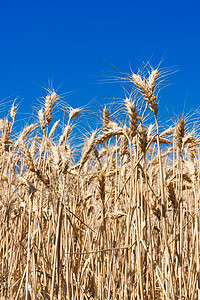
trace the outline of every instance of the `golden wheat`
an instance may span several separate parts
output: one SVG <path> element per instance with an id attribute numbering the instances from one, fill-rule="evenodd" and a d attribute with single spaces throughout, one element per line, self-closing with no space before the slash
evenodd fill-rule
<path id="1" fill-rule="evenodd" d="M 26 126 L 17 137 L 13 132 L 17 116 L 14 102 L 7 119 L 0 119 L 0 246 L 0 299 L 92 299 L 154 299 L 197 299 L 200 292 L 198 281 L 200 269 L 199 260 L 199 235 L 200 141 L 198 133 L 191 129 L 186 118 L 178 119 L 175 126 L 171 125 L 161 131 L 157 120 L 158 110 L 158 101 L 156 91 L 160 73 L 158 69 L 152 69 L 146 77 L 140 72 L 126 77 L 132 85 L 130 94 L 121 105 L 126 107 L 124 119 L 110 112 L 105 105 L 102 112 L 103 118 L 102 128 L 96 128 L 85 141 L 81 154 L 79 144 L 74 142 L 77 138 L 76 125 L 73 119 L 79 116 L 81 109 L 70 109 L 67 125 L 63 124 L 63 132 L 58 127 L 60 120 L 55 120 L 50 130 L 49 125 L 52 120 L 54 105 L 59 97 L 54 91 L 46 96 L 44 107 L 38 111 L 39 125 L 36 130 L 36 123 Z M 149 124 L 146 110 L 148 104 L 155 121 Z M 143 105 L 141 97 L 145 100 Z"/>

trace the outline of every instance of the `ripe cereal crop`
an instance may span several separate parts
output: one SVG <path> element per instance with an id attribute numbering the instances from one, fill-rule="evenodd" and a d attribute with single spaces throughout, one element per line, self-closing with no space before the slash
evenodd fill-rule
<path id="1" fill-rule="evenodd" d="M 131 86 L 131 92 L 120 103 L 122 117 L 113 116 L 108 104 L 104 106 L 101 113 L 102 121 L 101 125 L 82 137 L 83 146 L 77 159 L 75 142 L 72 147 L 71 143 L 75 137 L 76 122 L 80 117 L 85 108 L 76 108 L 67 110 L 63 119 L 52 120 L 55 105 L 59 106 L 60 96 L 54 91 L 46 95 L 43 106 L 39 108 L 34 122 L 23 127 L 17 136 L 12 131 L 18 117 L 16 100 L 10 109 L 10 115 L 0 121 L 0 299 L 65 299 L 69 300 L 104 299 L 153 299 L 200 299 L 199 232 L 200 150 L 200 138 L 197 130 L 192 130 L 187 117 L 178 118 L 165 128 L 160 125 L 158 93 L 159 83 L 163 78 L 162 71 L 158 68 L 142 73 L 133 73 L 121 79 Z M 151 117 L 149 123 L 147 116 Z"/>

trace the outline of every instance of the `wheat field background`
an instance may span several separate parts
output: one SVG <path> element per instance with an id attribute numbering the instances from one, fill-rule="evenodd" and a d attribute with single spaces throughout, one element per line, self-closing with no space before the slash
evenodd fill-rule
<path id="1" fill-rule="evenodd" d="M 199 143 L 198 126 L 196 122 L 191 130 L 191 121 L 184 116 L 168 123 L 163 131 L 162 120 L 158 120 L 159 113 L 158 98 L 159 87 L 165 75 L 162 70 L 149 68 L 143 72 L 127 74 L 119 79 L 131 88 L 120 104 L 120 112 L 114 116 L 106 105 L 101 109 L 102 125 L 87 134 L 80 155 L 75 157 L 76 149 L 70 145 L 76 137 L 76 123 L 83 109 L 77 108 L 64 111 L 63 119 L 52 122 L 54 108 L 62 98 L 53 90 L 45 96 L 43 106 L 37 109 L 37 117 L 34 123 L 23 127 L 18 135 L 14 134 L 13 130 L 17 117 L 17 108 L 14 102 L 7 118 L 0 119 L 0 255 L 0 299 L 102 299 L 200 299 L 199 250 L 199 215 L 200 177 L 199 172 L 200 160 Z"/>

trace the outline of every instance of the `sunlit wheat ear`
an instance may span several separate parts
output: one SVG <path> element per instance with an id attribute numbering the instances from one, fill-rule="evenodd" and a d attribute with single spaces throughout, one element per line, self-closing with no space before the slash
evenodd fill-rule
<path id="1" fill-rule="evenodd" d="M 69 145 L 65 145 L 67 146 L 63 145 L 65 146 L 60 147 L 60 153 L 62 162 L 61 165 L 61 171 L 62 173 L 66 173 L 67 169 L 68 169 L 71 158 L 72 153 L 70 148 Z"/>
<path id="2" fill-rule="evenodd" d="M 154 128 L 155 127 L 154 124 L 150 124 L 148 128 L 147 133 L 148 143 L 152 138 L 152 136 Z"/>
<path id="3" fill-rule="evenodd" d="M 13 123 L 16 117 L 17 112 L 17 108 L 14 104 L 14 102 L 11 108 L 10 115 L 13 121 Z"/>
<path id="4" fill-rule="evenodd" d="M 169 135 L 173 132 L 175 128 L 174 127 L 170 127 L 164 131 L 160 134 L 160 137 L 163 138 Z"/>
<path id="5" fill-rule="evenodd" d="M 103 110 L 103 129 L 105 132 L 108 128 L 109 122 L 109 112 L 106 106 L 105 106 Z"/>
<path id="6" fill-rule="evenodd" d="M 110 130 L 114 130 L 114 131 L 119 129 L 119 125 L 115 122 L 109 122 L 107 130 L 109 129 Z"/>
<path id="7" fill-rule="evenodd" d="M 118 127 L 120 128 L 114 129 L 116 130 L 112 129 L 108 130 L 101 135 L 98 136 L 96 140 L 96 144 L 99 145 L 105 142 L 109 139 L 113 137 L 118 135 L 122 135 L 124 133 L 122 128 Z"/>
<path id="8" fill-rule="evenodd" d="M 141 127 L 139 131 L 139 145 L 142 152 L 145 153 L 146 148 L 148 143 L 147 134 L 147 129 L 142 127 Z"/>
<path id="9" fill-rule="evenodd" d="M 198 178 L 198 170 L 196 164 L 195 164 L 190 161 L 185 161 L 185 165 L 186 165 L 189 171 L 189 173 L 193 180 L 193 183 L 194 181 L 196 185 Z M 186 173 L 185 175 L 187 175 Z"/>
<path id="10" fill-rule="evenodd" d="M 127 112 L 127 113 L 129 117 L 130 136 L 132 139 L 137 133 L 137 129 L 138 115 L 136 111 L 136 107 L 134 103 L 131 98 L 131 97 L 125 99 L 125 105 Z"/>
<path id="11" fill-rule="evenodd" d="M 4 120 L 2 119 L 0 119 L 0 129 L 3 133 L 4 127 Z"/>
<path id="12" fill-rule="evenodd" d="M 64 130 L 62 135 L 60 137 L 59 141 L 59 145 L 62 145 L 64 141 L 66 141 L 68 138 L 71 131 L 71 127 L 68 125 L 67 125 Z"/>
<path id="13" fill-rule="evenodd" d="M 32 157 L 33 158 L 34 158 L 37 152 L 37 143 L 35 139 L 34 139 L 31 145 L 30 149 L 30 153 Z"/>
<path id="14" fill-rule="evenodd" d="M 20 141 L 25 139 L 27 135 L 31 133 L 36 127 L 36 124 L 32 124 L 28 126 L 24 128 L 24 129 L 20 135 L 18 140 Z"/>
<path id="15" fill-rule="evenodd" d="M 56 130 L 59 124 L 60 120 L 59 120 L 55 122 L 51 129 L 50 133 L 49 134 L 49 138 L 51 138 Z"/>
<path id="16" fill-rule="evenodd" d="M 92 150 L 95 143 L 96 134 L 96 130 L 95 132 L 93 132 L 90 138 L 86 140 L 82 153 L 82 155 L 80 161 L 80 166 L 82 169 L 83 164 L 84 165 L 88 158 L 90 153 Z"/>
<path id="17" fill-rule="evenodd" d="M 11 126 L 10 122 L 6 119 L 7 120 L 1 120 L 1 127 L 2 135 L 1 140 L 2 144 L 5 144 L 3 145 L 9 144 L 9 142 L 11 131 Z"/>
<path id="18" fill-rule="evenodd" d="M 35 167 L 32 156 L 31 155 L 29 149 L 25 143 L 24 144 L 23 140 L 20 140 L 20 144 L 19 144 L 24 154 L 26 169 L 33 172 L 35 171 Z"/>
<path id="19" fill-rule="evenodd" d="M 141 76 L 139 74 L 135 74 L 133 73 L 131 77 L 131 79 L 136 86 L 141 90 L 144 90 L 145 88 L 145 84 L 146 86 L 145 80 L 143 80 Z"/>
<path id="20" fill-rule="evenodd" d="M 103 171 L 101 171 L 98 176 L 98 181 L 99 185 L 98 186 L 99 195 L 102 201 L 104 202 L 105 200 L 105 176 Z"/>
<path id="21" fill-rule="evenodd" d="M 147 81 L 147 84 L 150 90 L 151 89 L 153 91 L 155 87 L 156 83 L 157 80 L 160 74 L 158 69 L 154 69 L 156 70 L 152 70 L 152 72 L 151 72 Z"/>
<path id="22" fill-rule="evenodd" d="M 128 145 L 128 140 L 125 134 L 124 133 L 121 137 L 120 150 L 120 156 L 123 156 L 130 153 L 129 152 L 127 149 Z"/>
<path id="23" fill-rule="evenodd" d="M 159 76 L 159 72 L 158 69 L 156 69 L 151 72 L 148 79 L 142 79 L 142 77 L 133 73 L 130 80 L 131 81 L 136 85 L 143 95 L 144 99 L 146 100 L 149 105 L 150 110 L 154 113 L 155 117 L 157 115 L 158 111 L 157 97 L 155 95 L 154 91 L 156 83 L 157 80 Z"/>
<path id="24" fill-rule="evenodd" d="M 59 146 L 55 146 L 51 145 L 51 156 L 53 163 L 53 165 L 57 172 L 60 168 L 61 164 L 61 159 L 60 148 Z"/>
<path id="25" fill-rule="evenodd" d="M 51 121 L 52 119 L 52 116 L 53 106 L 58 99 L 58 95 L 54 92 L 51 94 L 46 96 L 45 103 L 45 118 L 48 126 Z"/>
<path id="26" fill-rule="evenodd" d="M 80 113 L 80 109 L 78 108 L 74 109 L 71 109 L 70 113 L 69 114 L 69 121 L 74 118 L 78 117 L 79 113 Z"/>
<path id="27" fill-rule="evenodd" d="M 70 162 L 72 153 L 70 148 L 69 145 L 63 145 L 61 146 L 51 146 L 51 153 L 52 161 L 54 165 L 54 167 L 59 174 L 62 172 L 62 173 L 66 173 L 67 170 Z"/>
<path id="28" fill-rule="evenodd" d="M 179 150 L 183 149 L 182 148 L 183 139 L 185 134 L 185 122 L 183 118 L 182 119 L 179 123 L 176 128 L 175 134 L 175 138 L 176 138 Z"/>
<path id="29" fill-rule="evenodd" d="M 43 108 L 38 111 L 38 115 L 40 126 L 43 132 L 45 131 L 46 125 L 45 117 L 44 113 Z"/>
<path id="30" fill-rule="evenodd" d="M 95 158 L 96 158 L 96 163 L 97 169 L 101 168 L 102 166 L 100 158 L 99 153 L 96 147 L 94 146 L 92 150 L 93 153 Z"/>

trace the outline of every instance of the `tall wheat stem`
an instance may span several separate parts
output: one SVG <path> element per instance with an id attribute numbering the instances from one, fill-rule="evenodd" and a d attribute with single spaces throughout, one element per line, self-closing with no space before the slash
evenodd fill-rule
<path id="1" fill-rule="evenodd" d="M 151 264 L 150 267 L 151 277 L 152 283 L 151 281 L 152 295 L 152 300 L 155 300 L 155 282 L 154 278 L 153 261 L 153 256 L 152 252 L 153 248 L 152 243 L 152 235 L 151 222 L 150 207 L 149 203 L 150 203 L 149 191 L 148 184 L 147 167 L 146 160 L 146 151 L 144 154 L 144 161 L 145 179 L 147 195 L 147 203 L 146 208 L 147 212 L 146 212 L 148 219 L 146 217 L 146 228 L 147 226 L 147 221 L 149 221 L 149 231 L 150 249 Z M 147 243 L 147 236 L 146 238 L 146 245 Z"/>
<path id="2" fill-rule="evenodd" d="M 195 181 L 196 181 L 194 177 L 193 182 L 193 186 L 195 201 L 195 224 L 196 242 L 196 260 L 197 284 L 197 290 L 198 300 L 200 300 L 200 272 L 199 255 L 199 216 L 199 211 L 198 206 L 199 206 L 197 194 L 196 195 Z"/>
<path id="3" fill-rule="evenodd" d="M 29 270 L 30 254 L 30 244 L 31 228 L 31 214 L 32 198 L 33 194 L 31 193 L 30 192 L 29 199 L 29 210 L 28 227 L 28 243 L 27 258 L 27 262 L 26 279 L 26 294 L 25 299 L 28 300 L 28 284 L 29 278 L 28 273 L 29 275 Z"/>
<path id="4" fill-rule="evenodd" d="M 159 135 L 159 128 L 156 114 L 154 114 L 155 118 L 156 127 L 157 131 L 157 142 L 158 148 L 159 166 L 160 180 L 161 196 L 162 214 L 161 213 L 163 227 L 164 237 L 164 242 L 167 250 L 168 256 L 168 260 L 170 272 L 171 287 L 172 291 L 173 299 L 175 299 L 175 294 L 173 280 L 173 268 L 172 264 L 171 253 L 169 248 L 167 235 L 166 222 L 166 204 L 164 188 L 164 182 L 163 169 L 162 162 L 161 151 Z"/>

